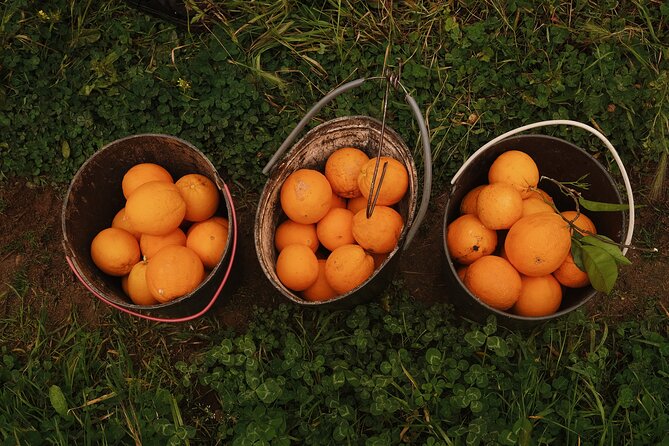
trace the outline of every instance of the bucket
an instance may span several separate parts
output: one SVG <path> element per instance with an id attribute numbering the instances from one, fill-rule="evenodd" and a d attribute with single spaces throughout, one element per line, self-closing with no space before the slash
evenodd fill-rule
<path id="1" fill-rule="evenodd" d="M 469 292 L 456 273 L 456 265 L 450 255 L 446 243 L 447 226 L 460 215 L 459 206 L 466 193 L 477 186 L 488 182 L 487 173 L 494 160 L 502 153 L 509 150 L 519 150 L 531 156 L 537 164 L 540 174 L 561 181 L 575 181 L 587 174 L 585 180 L 590 186 L 583 196 L 588 200 L 629 205 L 627 216 L 624 211 L 587 213 L 597 228 L 597 232 L 625 245 L 630 245 L 634 226 L 634 202 L 630 182 L 623 164 L 611 143 L 596 129 L 576 121 L 559 120 L 534 123 L 508 132 L 494 139 L 477 150 L 463 165 L 451 180 L 452 185 L 446 206 L 443 228 L 444 251 L 446 256 L 445 276 L 450 290 L 449 298 L 461 316 L 482 323 L 491 315 L 496 316 L 498 323 L 510 328 L 528 328 L 563 316 L 582 306 L 598 293 L 592 286 L 577 288 L 562 287 L 563 295 L 561 306 L 555 314 L 541 317 L 525 317 L 496 309 L 488 305 Z M 617 185 L 602 164 L 585 151 L 573 144 L 558 138 L 542 135 L 516 135 L 535 128 L 553 125 L 570 125 L 589 131 L 600 139 L 605 144 L 619 168 L 626 193 L 626 202 L 622 199 Z M 554 183 L 541 181 L 538 186 L 554 198 L 557 208 L 563 210 L 574 208 L 573 200 L 560 192 Z M 621 253 L 626 254 L 627 247 Z"/>
<path id="2" fill-rule="evenodd" d="M 105 303 L 123 312 L 142 318 L 159 322 L 184 322 L 201 316 L 213 306 L 230 276 L 237 245 L 237 222 L 231 194 L 213 165 L 202 152 L 189 143 L 173 136 L 158 134 L 139 134 L 113 141 L 98 151 L 83 164 L 75 175 L 68 189 L 62 210 L 61 219 L 65 257 L 75 275 L 91 293 Z M 114 215 L 126 204 L 121 187 L 121 181 L 126 171 L 136 164 L 147 162 L 159 164 L 170 172 L 175 180 L 188 173 L 199 173 L 213 181 L 219 190 L 220 202 L 216 215 L 227 217 L 229 224 L 227 245 L 221 260 L 198 287 L 190 293 L 169 302 L 152 305 L 135 305 L 123 292 L 119 278 L 106 275 L 93 263 L 90 253 L 91 242 L 98 232 L 110 226 Z"/>
<path id="3" fill-rule="evenodd" d="M 401 252 L 407 249 L 426 213 L 431 189 L 431 155 L 427 128 L 416 102 L 404 89 L 406 99 L 418 124 L 422 141 L 424 164 L 424 177 L 420 205 L 418 205 L 418 178 L 411 152 L 399 135 L 376 119 L 366 116 L 354 116 L 337 118 L 321 124 L 311 130 L 291 148 L 288 154 L 279 162 L 278 161 L 315 114 L 326 104 L 340 94 L 366 82 L 365 78 L 346 83 L 329 93 L 310 110 L 286 139 L 262 171 L 266 174 L 271 171 L 260 198 L 255 219 L 254 236 L 256 251 L 261 268 L 271 283 L 281 294 L 294 303 L 309 307 L 348 308 L 368 301 L 380 295 L 391 279 L 397 267 Z M 397 209 L 404 221 L 404 226 L 396 247 L 376 270 L 370 278 L 352 290 L 327 301 L 313 302 L 304 299 L 281 283 L 275 271 L 277 253 L 274 243 L 274 233 L 277 226 L 286 217 L 281 208 L 279 195 L 282 184 L 291 173 L 303 167 L 323 171 L 327 157 L 336 150 L 343 147 L 356 147 L 372 158 L 376 156 L 382 134 L 381 156 L 390 156 L 402 162 L 409 175 L 408 191 L 397 205 Z"/>

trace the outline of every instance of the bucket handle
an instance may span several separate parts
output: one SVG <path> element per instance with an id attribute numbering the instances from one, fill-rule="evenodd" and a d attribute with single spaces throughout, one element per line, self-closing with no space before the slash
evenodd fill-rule
<path id="1" fill-rule="evenodd" d="M 402 85 L 405 95 L 405 99 L 412 111 L 418 125 L 423 149 L 424 170 L 423 187 L 420 206 L 413 223 L 405 239 L 405 244 L 403 249 L 406 250 L 414 237 L 427 212 L 431 192 L 432 182 L 432 158 L 429 135 L 426 124 L 419 107 L 414 99 L 409 94 L 406 89 Z M 368 78 L 360 78 L 342 85 L 328 93 L 311 108 L 299 122 L 262 170 L 263 174 L 267 174 L 272 168 L 283 154 L 293 143 L 298 135 L 321 109 L 339 95 L 362 85 Z M 387 79 L 384 77 L 375 77 L 369 79 Z"/>
<path id="2" fill-rule="evenodd" d="M 583 129 L 593 134 L 603 142 L 610 152 L 619 168 L 626 191 L 629 215 L 628 225 L 626 237 L 623 245 L 630 245 L 631 243 L 635 221 L 635 211 L 633 193 L 630 181 L 626 170 L 619 155 L 611 143 L 601 132 L 586 124 L 577 121 L 567 120 L 547 120 L 526 125 L 507 132 L 493 139 L 481 147 L 470 156 L 452 178 L 451 183 L 453 185 L 470 164 L 489 147 L 504 139 L 527 130 L 542 127 L 560 125 L 569 125 Z M 627 246 L 622 249 L 622 254 L 625 255 L 628 250 Z"/>
<path id="3" fill-rule="evenodd" d="M 186 322 L 202 316 L 214 305 L 230 275 L 235 256 L 237 245 L 237 221 L 231 194 L 226 184 L 223 184 L 225 193 L 230 201 L 230 209 L 231 227 L 233 228 L 230 261 L 224 276 L 219 286 L 207 305 L 197 313 L 183 317 L 177 318 L 163 318 L 142 314 L 123 307 L 112 302 L 99 293 L 83 279 L 83 275 L 75 264 L 70 255 L 66 255 L 66 260 L 75 275 L 82 284 L 94 295 L 99 299 L 110 306 L 125 313 L 155 322 L 174 323 Z"/>

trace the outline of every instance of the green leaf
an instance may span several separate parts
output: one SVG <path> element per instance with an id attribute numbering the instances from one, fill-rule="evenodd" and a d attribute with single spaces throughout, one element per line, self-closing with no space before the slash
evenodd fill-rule
<path id="1" fill-rule="evenodd" d="M 64 159 L 69 159 L 71 152 L 69 144 L 67 140 L 63 140 L 61 144 L 61 152 Z"/>
<path id="2" fill-rule="evenodd" d="M 586 273 L 587 273 L 593 287 L 597 290 L 609 294 L 612 290 L 617 279 L 618 273 L 617 265 L 614 258 L 605 250 L 597 246 L 587 245 L 583 245 L 581 250 Z"/>
<path id="3" fill-rule="evenodd" d="M 571 253 L 575 264 L 581 271 L 585 271 L 585 266 L 583 262 L 582 251 L 582 245 L 580 242 L 580 235 L 579 239 L 575 239 L 572 235 Z M 575 235 L 579 233 L 574 232 Z"/>
<path id="4" fill-rule="evenodd" d="M 599 235 L 597 237 L 591 236 L 586 236 L 581 239 L 581 243 L 593 246 L 596 246 L 604 250 L 611 255 L 618 264 L 627 265 L 631 265 L 631 261 L 624 256 L 616 244 L 609 238 L 605 236 Z"/>
<path id="5" fill-rule="evenodd" d="M 579 204 L 584 208 L 591 211 L 620 211 L 629 209 L 629 204 L 607 203 L 588 200 L 581 197 L 579 197 Z"/>
<path id="6" fill-rule="evenodd" d="M 255 390 L 256 394 L 261 401 L 267 404 L 274 402 L 281 394 L 282 390 L 276 380 L 269 378 L 259 386 Z"/>
<path id="7" fill-rule="evenodd" d="M 49 398 L 52 406 L 57 413 L 66 419 L 68 416 L 68 407 L 67 402 L 63 393 L 61 389 L 58 385 L 52 385 L 49 389 Z"/>

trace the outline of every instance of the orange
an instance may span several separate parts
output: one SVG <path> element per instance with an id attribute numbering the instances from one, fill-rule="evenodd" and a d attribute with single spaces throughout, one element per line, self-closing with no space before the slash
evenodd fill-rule
<path id="1" fill-rule="evenodd" d="M 542 199 L 535 196 L 530 196 L 532 197 L 527 198 L 522 201 L 522 216 L 526 216 L 534 213 L 543 212 L 556 212 L 551 205 Z"/>
<path id="2" fill-rule="evenodd" d="M 512 185 L 505 183 L 495 183 L 484 186 L 479 193 L 477 201 L 477 209 L 476 214 L 481 222 L 488 228 L 494 230 L 510 228 L 522 215 L 523 208 L 521 195 Z"/>
<path id="3" fill-rule="evenodd" d="M 522 218 L 511 227 L 506 237 L 505 244 L 505 250 L 509 260 L 518 271 L 529 276 L 542 276 L 553 272 L 560 266 L 570 252 L 571 244 L 571 238 L 568 224 L 556 213 L 543 212 L 532 214 Z"/>
<path id="4" fill-rule="evenodd" d="M 146 281 L 151 294 L 157 301 L 164 303 L 185 295 L 196 289 L 205 277 L 204 267 L 201 260 L 195 252 L 187 247 L 175 245 L 170 245 L 164 247 L 153 256 L 146 269 Z"/>
<path id="5" fill-rule="evenodd" d="M 140 240 L 140 249 L 144 258 L 147 260 L 151 258 L 163 247 L 169 245 L 175 245 L 186 246 L 186 236 L 180 228 L 178 228 L 173 231 L 165 235 L 159 236 L 155 236 L 147 234 L 142 234 Z"/>
<path id="6" fill-rule="evenodd" d="M 512 265 L 507 261 L 499 256 L 489 255 L 478 259 L 468 266 L 464 279 L 464 283 L 471 293 L 488 305 L 499 310 L 506 310 L 512 307 L 516 302 L 521 292 L 522 283 L 520 275 Z"/>
<path id="7" fill-rule="evenodd" d="M 141 233 L 137 231 L 135 231 L 125 213 L 125 207 L 119 210 L 113 219 L 111 227 L 117 228 L 125 230 L 130 233 L 138 240 L 140 239 Z"/>
<path id="8" fill-rule="evenodd" d="M 334 193 L 332 195 L 332 199 L 331 203 L 330 208 L 342 208 L 346 209 L 347 207 L 347 202 L 346 198 L 341 197 Z"/>
<path id="9" fill-rule="evenodd" d="M 461 214 L 476 214 L 477 210 L 477 202 L 479 193 L 483 189 L 485 185 L 480 185 L 469 191 L 463 198 L 461 202 L 460 209 Z"/>
<path id="10" fill-rule="evenodd" d="M 213 216 L 218 208 L 220 198 L 218 189 L 214 182 L 205 176 L 200 174 L 192 173 L 183 176 L 176 181 L 176 185 L 180 193 L 186 204 L 186 212 L 184 219 L 188 221 L 195 222 L 203 221 Z"/>
<path id="11" fill-rule="evenodd" d="M 316 228 L 318 239 L 324 247 L 331 251 L 343 245 L 355 243 L 355 241 L 352 230 L 354 214 L 349 209 L 333 208 L 317 223 Z"/>
<path id="12" fill-rule="evenodd" d="M 126 199 L 130 196 L 133 191 L 143 184 L 152 181 L 164 181 L 172 183 L 173 179 L 170 173 L 160 165 L 152 163 L 141 163 L 130 168 L 124 175 L 122 179 L 122 188 L 123 194 Z"/>
<path id="13" fill-rule="evenodd" d="M 325 269 L 326 278 L 331 287 L 340 294 L 347 293 L 363 283 L 374 273 L 374 260 L 361 246 L 353 244 L 341 246 L 333 251 L 327 258 Z"/>
<path id="14" fill-rule="evenodd" d="M 285 247 L 280 252 L 276 262 L 276 272 L 279 279 L 284 286 L 294 291 L 301 291 L 305 290 L 314 284 L 318 277 L 319 269 L 317 257 L 309 247 L 303 244 L 292 244 Z"/>
<path id="15" fill-rule="evenodd" d="M 570 252 L 563 263 L 553 272 L 553 276 L 557 279 L 558 282 L 567 287 L 572 288 L 579 288 L 584 287 L 590 284 L 589 278 L 586 272 L 582 271 L 575 263 Z"/>
<path id="16" fill-rule="evenodd" d="M 521 279 L 522 285 L 520 294 L 517 301 L 511 310 L 516 314 L 527 317 L 539 317 L 552 315 L 559 309 L 562 299 L 562 288 L 556 279 L 550 274 L 542 276 L 532 277 L 521 275 Z"/>
<path id="17" fill-rule="evenodd" d="M 464 282 L 464 280 L 468 267 L 467 265 L 462 265 L 456 268 L 456 272 L 460 280 Z"/>
<path id="18" fill-rule="evenodd" d="M 92 241 L 91 246 L 91 253 L 92 259 L 96 266 L 105 273 L 112 276 L 123 276 L 129 273 L 134 265 L 140 260 L 140 252 L 139 245 L 135 237 L 127 231 L 117 228 L 108 228 L 99 232 Z"/>
<path id="19" fill-rule="evenodd" d="M 213 216 L 215 217 L 211 217 L 210 220 L 214 221 L 222 225 L 227 229 L 229 229 L 229 222 L 227 218 L 219 216 Z"/>
<path id="20" fill-rule="evenodd" d="M 146 270 L 149 263 L 145 261 L 141 261 L 135 264 L 127 277 L 127 293 L 133 303 L 137 305 L 153 305 L 159 303 L 152 295 L 147 284 L 146 277 Z"/>
<path id="21" fill-rule="evenodd" d="M 404 223 L 401 215 L 391 207 L 377 205 L 374 209 L 372 216 L 367 218 L 365 208 L 354 215 L 352 226 L 352 233 L 356 242 L 366 250 L 376 254 L 388 253 L 395 249 L 403 229 Z"/>
<path id="22" fill-rule="evenodd" d="M 325 271 L 326 259 L 318 259 L 318 265 L 319 267 L 318 276 L 315 282 L 301 293 L 303 297 L 310 301 L 325 301 L 336 297 L 338 294 L 330 285 L 327 281 Z"/>
<path id="23" fill-rule="evenodd" d="M 375 180 L 373 196 L 378 192 L 377 205 L 389 206 L 399 202 L 404 196 L 408 189 L 409 177 L 405 166 L 399 161 L 393 158 L 384 156 L 380 157 L 377 175 Z M 358 186 L 362 195 L 369 198 L 376 162 L 376 158 L 372 158 L 363 165 L 358 178 Z M 382 184 L 380 181 L 385 162 L 387 166 Z"/>
<path id="24" fill-rule="evenodd" d="M 308 169 L 299 169 L 289 175 L 282 186 L 280 192 L 280 200 L 282 209 L 290 219 L 298 223 L 307 224 L 315 223 L 327 214 L 330 208 L 332 200 L 332 190 L 330 184 L 324 175 L 316 170 Z"/>
<path id="25" fill-rule="evenodd" d="M 577 215 L 577 211 L 566 211 L 560 213 L 564 218 L 572 223 L 580 234 L 584 236 L 595 234 L 597 234 L 596 228 L 594 224 L 591 219 L 581 212 Z"/>
<path id="26" fill-rule="evenodd" d="M 539 181 L 539 171 L 537 166 L 533 159 L 525 153 L 517 150 L 510 150 L 499 155 L 495 160 L 491 166 L 488 173 L 488 179 L 489 183 L 504 183 L 512 185 L 522 194 L 522 198 L 528 197 L 530 192 L 529 188 L 536 187 Z"/>
<path id="27" fill-rule="evenodd" d="M 533 188 L 525 194 L 524 199 L 529 198 L 536 198 L 540 199 L 545 202 L 550 203 L 554 203 L 554 201 L 552 197 L 547 193 L 543 190 L 538 188 Z"/>
<path id="28" fill-rule="evenodd" d="M 133 228 L 143 234 L 158 235 L 166 235 L 179 227 L 186 213 L 186 204 L 175 184 L 161 181 L 151 181 L 138 187 L 127 200 L 125 208 L 126 215 Z"/>
<path id="29" fill-rule="evenodd" d="M 325 165 L 325 175 L 332 187 L 333 192 L 338 195 L 345 198 L 353 198 L 361 195 L 357 180 L 363 165 L 370 159 L 363 151 L 356 148 L 350 147 L 335 150 L 328 158 Z"/>
<path id="30" fill-rule="evenodd" d="M 314 253 L 319 248 L 319 242 L 315 224 L 305 224 L 297 223 L 291 220 L 286 220 L 278 226 L 275 232 L 275 236 L 274 240 L 276 249 L 280 251 L 288 245 L 296 243 L 306 244 Z"/>
<path id="31" fill-rule="evenodd" d="M 222 257 L 227 246 L 228 234 L 228 227 L 219 223 L 216 219 L 212 218 L 204 221 L 195 223 L 189 230 L 186 242 L 186 246 L 194 251 L 200 258 L 205 268 L 211 270 L 218 264 Z"/>
<path id="32" fill-rule="evenodd" d="M 367 197 L 361 195 L 361 196 L 349 199 L 347 203 L 347 209 L 351 210 L 355 214 L 362 209 L 366 209 L 367 205 L 368 199 Z"/>
<path id="33" fill-rule="evenodd" d="M 447 227 L 446 242 L 448 251 L 452 259 L 461 264 L 470 264 L 479 258 L 483 256 L 491 254 L 495 251 L 498 239 L 496 231 L 486 228 L 474 214 L 464 214 L 452 222 Z"/>

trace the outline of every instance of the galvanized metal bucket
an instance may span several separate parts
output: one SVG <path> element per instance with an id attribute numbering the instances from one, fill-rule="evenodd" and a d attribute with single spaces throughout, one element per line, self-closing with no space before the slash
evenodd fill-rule
<path id="1" fill-rule="evenodd" d="M 627 214 L 622 211 L 588 213 L 599 233 L 625 245 L 630 245 L 634 226 L 634 202 L 631 186 L 622 161 L 609 141 L 597 130 L 579 122 L 564 120 L 534 123 L 508 132 L 484 145 L 472 155 L 454 176 L 446 207 L 443 226 L 444 251 L 446 258 L 445 277 L 449 287 L 449 301 L 454 304 L 459 314 L 465 318 L 481 322 L 493 314 L 501 324 L 509 328 L 529 328 L 563 316 L 579 308 L 598 293 L 590 286 L 579 288 L 563 288 L 563 297 L 561 306 L 555 314 L 542 317 L 526 317 L 495 309 L 480 300 L 468 290 L 456 272 L 456 265 L 450 256 L 446 243 L 447 226 L 460 215 L 459 210 L 460 203 L 467 192 L 479 185 L 487 183 L 487 173 L 494 160 L 502 153 L 509 150 L 519 150 L 529 154 L 535 160 L 542 175 L 562 181 L 574 181 L 587 174 L 586 182 L 590 184 L 587 194 L 589 200 L 611 203 L 625 204 L 619 192 L 616 183 L 601 163 L 584 150 L 564 140 L 544 135 L 516 135 L 522 132 L 540 127 L 555 125 L 568 125 L 581 128 L 592 133 L 605 143 L 619 168 L 626 192 Z M 574 205 L 571 199 L 560 193 L 555 185 L 541 182 L 540 187 L 555 199 L 557 209 L 567 209 Z M 627 247 L 621 251 L 626 254 Z"/>
<path id="2" fill-rule="evenodd" d="M 431 172 L 432 166 L 428 132 L 420 110 L 411 96 L 404 94 L 418 124 L 423 148 L 424 174 L 420 205 L 418 205 L 419 186 L 417 173 L 411 152 L 399 135 L 376 119 L 366 116 L 353 116 L 334 119 L 319 125 L 311 130 L 291 148 L 289 153 L 279 162 L 281 157 L 312 118 L 323 106 L 340 94 L 364 83 L 367 79 L 358 79 L 342 86 L 328 94 L 309 111 L 287 138 L 264 169 L 264 173 L 271 172 L 260 197 L 255 220 L 254 237 L 257 256 L 263 271 L 274 287 L 285 297 L 296 304 L 313 307 L 343 308 L 366 302 L 380 295 L 394 274 L 402 251 L 407 249 L 426 213 L 431 189 Z M 409 174 L 409 185 L 407 193 L 397 206 L 405 224 L 396 247 L 368 280 L 349 292 L 327 301 L 319 302 L 307 301 L 281 283 L 275 271 L 277 254 L 274 244 L 274 233 L 277 226 L 285 217 L 281 209 L 279 195 L 281 186 L 289 175 L 297 169 L 308 168 L 322 171 L 329 155 L 341 147 L 355 147 L 364 151 L 371 157 L 376 156 L 381 141 L 381 155 L 394 157 L 404 164 Z"/>
<path id="3" fill-rule="evenodd" d="M 160 322 L 184 322 L 201 316 L 213 306 L 231 276 L 237 245 L 237 221 L 231 193 L 213 165 L 204 154 L 188 142 L 170 135 L 156 134 L 141 134 L 126 137 L 112 142 L 98 151 L 83 164 L 73 178 L 64 201 L 61 217 L 63 243 L 66 259 L 72 270 L 86 288 L 104 303 L 126 313 L 142 318 Z M 175 179 L 189 173 L 198 173 L 206 176 L 216 184 L 220 195 L 220 204 L 216 215 L 227 216 L 229 227 L 227 246 L 220 261 L 201 284 L 194 291 L 170 302 L 147 306 L 133 304 L 122 290 L 119 278 L 108 276 L 100 271 L 93 262 L 90 253 L 91 241 L 98 232 L 110 226 L 115 213 L 125 205 L 120 181 L 125 173 L 133 165 L 144 162 L 156 163 L 166 168 Z"/>

